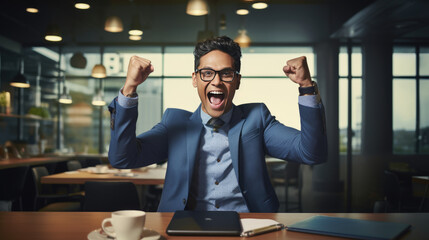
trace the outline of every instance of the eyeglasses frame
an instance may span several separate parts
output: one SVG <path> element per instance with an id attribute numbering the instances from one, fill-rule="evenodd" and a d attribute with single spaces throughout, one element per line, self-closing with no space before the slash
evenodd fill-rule
<path id="1" fill-rule="evenodd" d="M 229 82 L 233 82 L 237 75 L 241 75 L 240 74 L 238 71 L 234 71 L 233 69 L 224 69 L 217 71 L 213 69 L 209 68 L 204 68 L 200 69 L 195 69 L 195 73 L 199 72 L 200 79 L 205 82 L 210 82 L 218 75 L 221 81 L 231 83 Z M 233 71 L 234 75 L 231 81 L 227 81 L 223 80 L 220 74 L 219 73 L 226 70 L 231 70 Z M 201 70 L 210 70 L 216 72 L 211 80 L 204 80 L 201 75 Z"/>

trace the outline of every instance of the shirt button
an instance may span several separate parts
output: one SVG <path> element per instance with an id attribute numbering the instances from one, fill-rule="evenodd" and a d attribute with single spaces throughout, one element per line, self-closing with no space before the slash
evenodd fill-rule
<path id="1" fill-rule="evenodd" d="M 181 200 L 183 201 L 183 204 L 186 204 L 186 199 Z"/>
<path id="2" fill-rule="evenodd" d="M 218 205 L 214 206 L 218 209 L 221 207 Z"/>
<path id="3" fill-rule="evenodd" d="M 219 185 L 219 182 L 217 181 L 215 181 L 215 185 Z"/>
<path id="4" fill-rule="evenodd" d="M 222 160 L 218 159 L 217 158 L 217 162 L 220 162 Z"/>

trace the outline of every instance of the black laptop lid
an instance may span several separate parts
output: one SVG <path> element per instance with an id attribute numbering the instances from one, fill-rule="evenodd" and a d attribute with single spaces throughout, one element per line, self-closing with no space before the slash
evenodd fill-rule
<path id="1" fill-rule="evenodd" d="M 167 234 L 172 235 L 198 235 L 221 236 L 238 236 L 241 234 L 242 228 L 239 216 L 237 212 L 233 211 L 176 211 L 166 230 Z"/>

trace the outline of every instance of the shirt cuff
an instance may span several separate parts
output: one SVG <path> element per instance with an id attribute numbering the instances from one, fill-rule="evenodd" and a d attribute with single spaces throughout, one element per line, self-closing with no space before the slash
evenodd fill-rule
<path id="1" fill-rule="evenodd" d="M 127 97 L 125 97 L 122 93 L 122 88 L 121 88 L 118 95 L 118 102 L 121 107 L 126 108 L 130 108 L 134 107 L 138 105 L 138 96 L 133 98 Z"/>
<path id="2" fill-rule="evenodd" d="M 299 96 L 298 99 L 298 103 L 303 106 L 315 108 L 317 108 L 319 107 L 320 99 L 319 95 L 307 95 L 303 96 Z"/>

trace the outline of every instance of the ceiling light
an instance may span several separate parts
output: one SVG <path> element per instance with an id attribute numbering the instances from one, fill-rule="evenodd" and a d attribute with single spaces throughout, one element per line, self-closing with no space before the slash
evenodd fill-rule
<path id="1" fill-rule="evenodd" d="M 90 5 L 88 1 L 84 0 L 78 0 L 77 2 L 76 0 L 75 7 L 75 8 L 83 10 L 89 9 L 90 7 Z"/>
<path id="2" fill-rule="evenodd" d="M 138 35 L 131 35 L 130 34 L 129 39 L 134 41 L 138 41 L 142 39 L 142 37 Z"/>
<path id="3" fill-rule="evenodd" d="M 35 7 L 27 7 L 26 10 L 28 13 L 37 13 L 40 11 Z"/>
<path id="4" fill-rule="evenodd" d="M 122 32 L 123 30 L 123 25 L 122 21 L 119 17 L 115 16 L 112 16 L 108 17 L 105 23 L 105 31 L 116 33 L 118 32 Z"/>
<path id="5" fill-rule="evenodd" d="M 106 103 L 103 98 L 103 94 L 102 90 L 99 90 L 97 94 L 95 95 L 94 96 L 92 100 L 92 105 L 97 106 L 105 106 L 106 104 Z"/>
<path id="6" fill-rule="evenodd" d="M 250 46 L 251 42 L 251 40 L 249 36 L 247 35 L 247 31 L 244 29 L 238 31 L 238 35 L 237 36 L 234 40 L 236 42 L 240 45 L 241 48 L 245 48 Z"/>
<path id="7" fill-rule="evenodd" d="M 63 92 L 59 99 L 59 102 L 65 104 L 70 104 L 72 103 L 72 99 L 70 94 L 69 93 L 67 88 L 64 82 Z"/>
<path id="8" fill-rule="evenodd" d="M 249 10 L 245 9 L 238 9 L 236 12 L 237 15 L 248 15 L 249 14 Z"/>
<path id="9" fill-rule="evenodd" d="M 11 80 L 10 85 L 14 87 L 21 88 L 29 88 L 30 86 L 29 82 L 28 81 L 24 75 L 21 73 L 19 73 Z"/>
<path id="10" fill-rule="evenodd" d="M 264 9 L 268 7 L 268 4 L 264 2 L 255 2 L 257 3 L 253 3 L 252 6 L 254 9 Z"/>
<path id="11" fill-rule="evenodd" d="M 130 29 L 128 33 L 131 35 L 135 35 L 139 36 L 143 34 L 142 27 L 140 23 L 139 16 L 137 15 L 135 15 L 132 20 L 130 27 Z"/>
<path id="12" fill-rule="evenodd" d="M 85 57 L 82 52 L 75 52 L 71 58 L 70 59 L 70 64 L 73 68 L 84 69 L 86 68 L 87 62 L 86 58 Z"/>
<path id="13" fill-rule="evenodd" d="M 29 82 L 24 75 L 24 61 L 25 60 L 21 59 L 19 67 L 19 71 L 15 77 L 10 81 L 10 85 L 14 87 L 21 88 L 29 88 L 30 86 Z"/>
<path id="14" fill-rule="evenodd" d="M 100 64 L 96 64 L 93 68 L 92 71 L 91 76 L 95 78 L 105 78 L 107 76 L 106 71 L 106 67 L 105 69 L 104 65 Z"/>
<path id="15" fill-rule="evenodd" d="M 209 8 L 207 2 L 204 0 L 189 0 L 187 6 L 186 12 L 188 15 L 197 16 L 207 15 L 209 12 Z"/>
<path id="16" fill-rule="evenodd" d="M 135 36 L 140 36 L 144 33 L 143 32 L 142 30 L 134 29 L 132 30 L 130 30 L 129 33 L 130 35 Z"/>
<path id="17" fill-rule="evenodd" d="M 45 40 L 49 41 L 56 42 L 62 41 L 62 39 L 59 28 L 57 25 L 53 24 L 51 26 L 50 24 L 47 28 L 45 36 Z"/>

